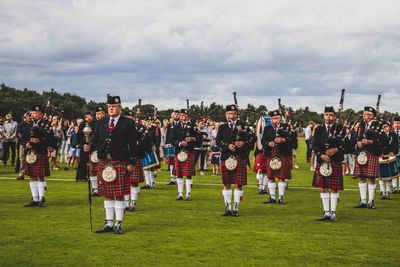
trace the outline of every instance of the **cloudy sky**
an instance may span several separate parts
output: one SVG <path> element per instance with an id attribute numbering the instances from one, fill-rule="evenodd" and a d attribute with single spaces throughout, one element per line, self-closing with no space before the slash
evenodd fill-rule
<path id="1" fill-rule="evenodd" d="M 187 98 L 198 105 L 202 99 L 206 105 L 214 101 L 226 104 L 232 102 L 232 91 L 238 91 L 239 106 L 249 103 L 256 105 L 264 104 L 270 109 L 277 108 L 277 98 L 282 98 L 282 103 L 297 108 L 306 106 L 321 111 L 324 105 L 331 104 L 337 106 L 341 88 L 346 88 L 345 108 L 361 109 L 365 105 L 376 105 L 377 94 L 382 94 L 382 110 L 400 110 L 400 1 L 346 0 L 325 1 L 305 0 L 298 1 L 278 0 L 261 1 L 211 0 L 192 1 L 178 0 L 115 0 L 111 1 L 77 0 L 0 0 L 0 82 L 18 88 L 27 88 L 41 91 L 55 88 L 61 92 L 72 92 L 89 99 L 104 101 L 107 93 L 120 94 L 124 103 L 131 105 L 142 97 L 144 103 L 154 103 L 161 109 L 170 107 L 177 108 L 184 106 Z"/>

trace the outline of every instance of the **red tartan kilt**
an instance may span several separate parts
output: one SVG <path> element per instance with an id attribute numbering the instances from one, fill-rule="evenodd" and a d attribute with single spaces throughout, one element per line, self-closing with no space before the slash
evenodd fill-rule
<path id="1" fill-rule="evenodd" d="M 186 176 L 186 177 L 190 177 L 195 175 L 195 157 L 193 153 L 189 152 L 187 152 L 188 156 L 187 160 L 185 162 L 181 162 L 179 161 L 177 155 L 175 158 L 175 169 L 174 167 L 175 176 L 180 178 Z"/>
<path id="2" fill-rule="evenodd" d="M 236 168 L 236 169 L 231 171 L 227 169 L 225 165 L 225 161 L 221 161 L 221 165 L 222 183 L 225 185 L 233 185 L 231 184 L 239 185 L 244 186 L 242 185 L 247 185 L 247 163 L 246 159 L 242 159 L 239 157 L 237 157 L 238 164 Z"/>
<path id="3" fill-rule="evenodd" d="M 135 164 L 134 168 L 133 172 L 129 173 L 129 184 L 136 183 L 143 183 L 144 181 L 144 174 L 143 170 L 142 161 L 143 160 L 139 159 L 136 162 L 136 166 Z"/>
<path id="4" fill-rule="evenodd" d="M 260 153 L 256 155 L 254 162 L 254 172 L 258 172 L 260 169 L 263 173 L 264 172 L 266 171 L 265 158 L 263 153 Z"/>
<path id="5" fill-rule="evenodd" d="M 50 175 L 49 163 L 49 159 L 48 155 L 37 155 L 37 160 L 36 162 L 32 164 L 26 163 L 25 169 L 26 175 L 34 178 L 37 177 L 49 177 Z"/>
<path id="6" fill-rule="evenodd" d="M 367 152 L 368 161 L 365 165 L 361 165 L 357 163 L 357 158 L 356 156 L 356 160 L 354 172 L 354 176 L 360 178 L 379 178 L 380 176 L 379 160 L 379 156 L 374 156 Z"/>
<path id="7" fill-rule="evenodd" d="M 321 188 L 326 188 L 334 190 L 343 190 L 344 186 L 343 185 L 343 176 L 342 163 L 340 162 L 333 162 L 331 163 L 332 171 L 332 175 L 328 177 L 322 176 L 319 170 L 322 163 L 317 163 L 317 166 L 315 171 L 313 180 L 312 184 L 314 187 Z"/>
<path id="8" fill-rule="evenodd" d="M 175 157 L 167 157 L 167 164 L 170 165 L 174 165 L 175 163 Z"/>
<path id="9" fill-rule="evenodd" d="M 97 163 L 92 162 L 89 157 L 89 162 L 90 162 L 89 166 L 90 170 L 89 170 L 90 172 L 90 176 L 93 177 L 93 176 L 97 176 Z"/>
<path id="10" fill-rule="evenodd" d="M 292 156 L 288 156 L 286 157 L 280 156 L 280 161 L 281 159 L 282 164 L 281 168 L 279 170 L 275 171 L 270 168 L 270 161 L 271 161 L 273 157 L 268 157 L 265 159 L 265 163 L 266 173 L 268 177 L 268 179 L 276 179 L 276 178 L 280 180 L 290 180 L 292 177 L 291 173 L 292 167 Z"/>
<path id="11" fill-rule="evenodd" d="M 99 183 L 99 190 L 102 196 L 107 197 L 118 197 L 123 196 L 129 193 L 129 189 L 128 176 L 126 170 L 126 163 L 110 159 L 99 159 L 97 166 L 97 175 Z M 102 172 L 108 164 L 112 164 L 117 173 L 117 178 L 112 182 L 107 182 L 102 179 Z"/>

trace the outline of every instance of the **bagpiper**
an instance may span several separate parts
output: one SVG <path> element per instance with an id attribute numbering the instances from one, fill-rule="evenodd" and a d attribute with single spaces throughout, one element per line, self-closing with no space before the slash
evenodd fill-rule
<path id="1" fill-rule="evenodd" d="M 247 168 L 248 150 L 254 145 L 255 135 L 244 132 L 245 126 L 238 121 L 238 109 L 237 105 L 233 104 L 226 107 L 226 113 L 227 123 L 220 125 L 217 135 L 216 140 L 217 145 L 222 148 L 221 161 L 221 171 L 223 188 L 222 192 L 223 198 L 224 196 L 225 209 L 223 216 L 239 216 L 238 209 L 243 196 L 243 186 L 247 185 Z M 231 185 L 235 184 L 233 212 L 231 207 L 232 199 L 232 194 Z"/>
<path id="2" fill-rule="evenodd" d="M 383 135 L 381 134 L 380 123 L 373 118 L 376 116 L 376 111 L 373 107 L 365 106 L 362 114 L 363 119 L 358 128 L 356 143 L 357 148 L 356 163 L 354 172 L 354 176 L 360 179 L 359 180 L 360 202 L 353 207 L 356 208 L 365 208 L 374 209 L 375 207 L 374 199 L 376 187 L 375 179 L 380 177 L 379 157 L 382 153 L 382 145 L 384 142 Z M 368 194 L 369 198 L 367 203 L 367 187 L 368 189 Z M 368 181 L 368 187 L 367 184 L 367 179 Z"/>
<path id="3" fill-rule="evenodd" d="M 278 180 L 278 191 L 279 197 L 278 204 L 285 204 L 284 195 L 287 183 L 286 180 L 291 180 L 292 160 L 292 154 L 294 142 L 294 137 L 293 137 L 289 126 L 281 121 L 281 112 L 278 110 L 268 112 L 271 119 L 271 125 L 265 127 L 262 142 L 264 150 L 264 155 L 266 159 L 266 171 L 268 178 L 268 187 L 270 195 L 269 199 L 263 203 L 276 203 L 276 180 Z"/>
<path id="4" fill-rule="evenodd" d="M 395 115 L 393 125 L 394 132 L 397 136 L 398 140 L 398 144 L 400 145 L 400 116 Z M 396 178 L 392 180 L 393 189 L 393 193 L 396 194 L 400 193 L 400 187 L 399 189 L 400 183 L 400 178 Z M 400 150 L 398 147 L 397 158 L 397 162 L 400 169 Z"/>
<path id="5" fill-rule="evenodd" d="M 90 180 L 92 188 L 92 193 L 91 191 L 92 196 L 100 196 L 101 194 L 98 189 L 99 187 L 98 188 L 97 170 L 96 172 L 98 161 L 98 156 L 97 151 L 93 151 L 90 153 L 89 160 L 90 164 L 89 168 L 90 174 Z M 96 119 L 92 126 L 94 130 L 98 121 L 105 117 L 105 111 L 104 107 L 100 106 L 97 106 L 95 110 L 95 117 Z"/>
<path id="6" fill-rule="evenodd" d="M 90 144 L 83 147 L 86 152 L 97 151 L 99 160 L 97 168 L 97 176 L 99 180 L 102 194 L 105 198 L 104 205 L 106 215 L 105 224 L 101 229 L 96 231 L 96 233 L 104 233 L 114 231 L 115 234 L 122 234 L 122 224 L 125 208 L 124 195 L 129 192 L 128 173 L 133 171 L 134 167 L 136 154 L 137 136 L 133 121 L 122 115 L 122 111 L 121 100 L 119 96 L 113 96 L 107 95 L 107 103 L 108 115 L 97 122 Z M 116 222 L 113 225 L 114 213 Z"/>
<path id="7" fill-rule="evenodd" d="M 339 190 L 343 190 L 343 177 L 342 162 L 344 159 L 345 146 L 343 146 L 344 136 L 343 127 L 335 123 L 335 109 L 331 106 L 329 107 L 325 107 L 324 114 L 324 124 L 316 127 L 312 144 L 314 149 L 315 156 L 317 157 L 317 164 L 312 184 L 313 186 L 321 189 L 320 195 L 323 206 L 323 216 L 317 221 L 328 221 L 335 222 L 337 221 L 336 210 L 339 199 Z"/>
<path id="8" fill-rule="evenodd" d="M 43 120 L 43 109 L 38 105 L 34 105 L 31 110 L 31 114 L 33 121 L 31 128 L 29 141 L 26 145 L 26 167 L 25 172 L 30 178 L 30 186 L 32 198 L 30 203 L 24 206 L 29 207 L 45 207 L 45 192 L 47 188 L 45 177 L 49 177 L 50 175 L 48 152 L 48 147 L 56 148 L 56 146 L 52 130 L 47 130 L 46 128 L 47 122 Z"/>
<path id="9" fill-rule="evenodd" d="M 172 133 L 174 130 L 174 128 L 178 127 L 179 123 L 180 123 L 179 119 L 180 115 L 180 111 L 179 110 L 175 110 L 175 111 L 171 113 L 171 117 L 169 126 L 168 127 L 166 137 L 166 141 L 165 145 L 168 146 L 172 146 Z M 167 158 L 167 162 L 170 173 L 170 180 L 168 184 L 169 185 L 175 185 L 176 183 L 175 167 L 175 163 L 176 159 L 175 154 L 172 156 L 168 156 Z"/>
<path id="10" fill-rule="evenodd" d="M 126 211 L 131 212 L 135 211 L 140 192 L 139 184 L 144 182 L 144 174 L 142 162 L 142 158 L 144 157 L 144 149 L 149 146 L 145 144 L 144 127 L 143 123 L 142 125 L 143 119 L 142 121 L 139 115 L 138 124 L 135 124 L 135 128 L 137 133 L 137 142 L 136 163 L 132 172 L 129 173 L 129 177 L 128 181 L 130 188 L 130 194 L 126 194 L 125 197 L 126 207 Z M 125 113 L 125 115 L 128 119 L 135 120 L 133 112 L 130 110 Z"/>
<path id="11" fill-rule="evenodd" d="M 195 145 L 202 142 L 201 135 L 198 135 L 194 127 L 189 120 L 189 109 L 181 109 L 180 114 L 180 122 L 177 126 L 173 128 L 171 139 L 173 144 L 175 148 L 175 174 L 177 178 L 178 197 L 177 198 L 178 201 L 183 200 L 184 176 L 186 177 L 186 195 L 185 200 L 190 202 L 191 198 L 191 192 L 193 181 L 192 179 L 195 174 L 195 162 L 194 149 Z"/>

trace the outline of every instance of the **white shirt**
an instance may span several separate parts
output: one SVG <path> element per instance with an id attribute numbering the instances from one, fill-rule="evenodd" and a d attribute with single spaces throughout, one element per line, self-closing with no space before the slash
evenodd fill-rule
<path id="1" fill-rule="evenodd" d="M 4 122 L 4 134 L 9 140 L 6 141 L 16 142 L 17 140 L 17 129 L 18 123 L 12 120 L 10 122 L 7 120 L 5 121 Z"/>
<path id="2" fill-rule="evenodd" d="M 307 126 L 304 131 L 306 141 L 307 139 L 308 141 L 311 137 L 312 133 L 311 127 Z"/>
<path id="3" fill-rule="evenodd" d="M 110 126 L 112 118 L 114 121 L 114 127 L 117 125 L 118 121 L 121 116 L 121 114 L 119 115 L 118 116 L 114 118 L 110 117 L 109 122 L 109 126 Z"/>

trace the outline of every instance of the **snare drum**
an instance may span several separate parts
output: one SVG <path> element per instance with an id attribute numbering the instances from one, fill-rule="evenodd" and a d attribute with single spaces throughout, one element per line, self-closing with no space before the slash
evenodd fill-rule
<path id="1" fill-rule="evenodd" d="M 157 167 L 159 166 L 159 162 L 156 154 L 154 151 L 150 153 L 146 152 L 144 152 L 144 157 L 140 160 L 142 160 L 143 169 L 146 170 L 148 170 L 152 168 Z"/>
<path id="2" fill-rule="evenodd" d="M 399 175 L 399 170 L 396 157 L 392 156 L 387 156 L 383 157 L 380 157 L 379 160 L 380 175 L 380 179 L 385 181 L 389 181 L 398 177 Z"/>
<path id="3" fill-rule="evenodd" d="M 164 157 L 174 157 L 175 155 L 175 147 L 173 145 L 169 144 L 165 145 L 164 145 L 163 149 L 163 153 Z"/>

